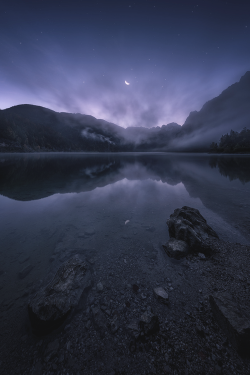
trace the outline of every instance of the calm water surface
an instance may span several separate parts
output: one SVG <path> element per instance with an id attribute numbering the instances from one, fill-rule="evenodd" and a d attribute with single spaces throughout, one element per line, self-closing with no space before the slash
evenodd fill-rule
<path id="1" fill-rule="evenodd" d="M 107 154 L 103 155 L 69 154 L 47 154 L 13 155 L 1 154 L 0 159 L 0 317 L 1 335 L 8 334 L 13 328 L 22 330 L 27 322 L 27 304 L 30 297 L 55 271 L 60 263 L 77 253 L 84 255 L 88 260 L 99 259 L 99 264 L 105 263 L 105 259 L 112 254 L 123 254 L 125 249 L 134 253 L 139 247 L 146 250 L 149 245 L 162 252 L 161 245 L 169 239 L 166 221 L 174 209 L 185 205 L 197 208 L 222 239 L 234 242 L 250 243 L 250 156 L 175 155 L 167 154 Z"/>

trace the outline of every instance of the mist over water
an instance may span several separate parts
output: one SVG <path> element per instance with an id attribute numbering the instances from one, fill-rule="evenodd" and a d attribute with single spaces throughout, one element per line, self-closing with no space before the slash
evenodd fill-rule
<path id="1" fill-rule="evenodd" d="M 185 205 L 197 208 L 222 239 L 234 242 L 249 243 L 250 205 L 249 199 L 250 187 L 250 156 L 171 155 L 173 154 L 91 154 L 56 154 L 2 155 L 0 159 L 0 209 L 1 213 L 0 220 L 0 292 L 1 300 L 0 323 L 3 336 L 8 335 L 4 327 L 15 326 L 21 336 L 25 333 L 29 326 L 27 315 L 27 303 L 37 290 L 49 280 L 62 262 L 78 252 L 88 260 L 94 257 L 99 258 L 102 265 L 113 254 L 135 254 L 139 248 L 147 249 L 151 247 L 162 253 L 162 246 L 169 238 L 166 221 L 174 210 Z M 165 260 L 176 267 L 171 259 Z M 138 267 L 148 267 L 142 264 Z"/>

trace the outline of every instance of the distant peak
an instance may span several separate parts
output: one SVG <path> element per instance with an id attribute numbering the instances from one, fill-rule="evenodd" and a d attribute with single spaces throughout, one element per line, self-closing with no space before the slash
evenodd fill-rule
<path id="1" fill-rule="evenodd" d="M 162 125 L 162 126 L 170 128 L 182 126 L 174 122 L 170 122 L 172 123 L 168 123 L 167 125 Z"/>
<path id="2" fill-rule="evenodd" d="M 250 81 L 250 71 L 248 71 L 241 77 L 240 82 L 243 82 Z"/>
<path id="3" fill-rule="evenodd" d="M 56 113 L 55 111 L 48 108 L 36 105 L 30 104 L 19 104 L 5 109 L 5 111 L 12 111 L 14 114 L 14 112 L 27 111 L 39 111 L 39 110 Z"/>

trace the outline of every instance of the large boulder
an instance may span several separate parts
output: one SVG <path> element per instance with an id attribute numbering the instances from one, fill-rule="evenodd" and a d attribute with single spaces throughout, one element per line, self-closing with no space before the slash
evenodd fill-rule
<path id="1" fill-rule="evenodd" d="M 183 241 L 188 245 L 191 252 L 200 252 L 209 253 L 211 249 L 210 246 L 210 239 L 218 239 L 217 233 L 209 226 L 204 218 L 200 213 L 199 210 L 185 206 L 180 209 L 176 209 L 173 214 L 170 215 L 170 218 L 167 222 L 170 237 Z"/>
<path id="2" fill-rule="evenodd" d="M 31 300 L 28 306 L 32 328 L 34 333 L 39 335 L 48 333 L 59 326 L 67 317 L 70 313 L 78 304 L 81 296 L 84 290 L 85 289 L 90 286 L 90 272 L 88 271 L 86 263 L 83 261 L 76 255 L 61 265 L 55 275 L 52 281 L 44 288 L 40 290 L 32 301 Z"/>
<path id="3" fill-rule="evenodd" d="M 239 304 L 232 296 L 227 293 L 215 293 L 214 295 L 210 295 L 209 299 L 213 313 L 218 322 L 220 326 L 224 331 L 228 338 L 231 343 L 239 353 L 241 355 L 250 356 L 250 318 L 249 309 L 245 307 L 243 303 Z"/>

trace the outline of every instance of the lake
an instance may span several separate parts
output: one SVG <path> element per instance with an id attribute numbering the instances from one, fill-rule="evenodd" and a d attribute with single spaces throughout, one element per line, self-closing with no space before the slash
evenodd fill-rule
<path id="1" fill-rule="evenodd" d="M 109 270 L 123 270 L 133 257 L 137 266 L 128 268 L 123 277 L 127 283 L 140 283 L 140 279 L 149 277 L 159 283 L 164 281 L 164 267 L 170 267 L 174 273 L 178 262 L 170 259 L 163 253 L 162 246 L 169 238 L 166 222 L 175 209 L 186 205 L 198 209 L 221 239 L 246 244 L 250 243 L 250 156 L 243 155 L 167 154 L 160 153 L 140 154 L 48 154 L 0 154 L 0 298 L 1 302 L 0 319 L 2 343 L 6 343 L 10 346 L 15 335 L 15 345 L 26 340 L 30 331 L 27 310 L 27 303 L 34 293 L 50 279 L 62 262 L 79 253 L 93 266 L 93 278 L 112 288 L 109 276 Z"/>

